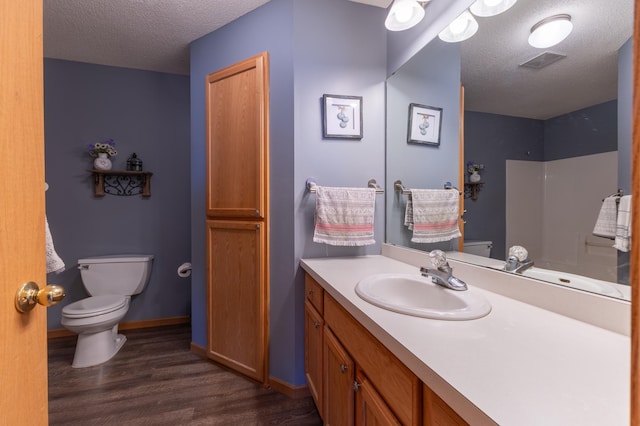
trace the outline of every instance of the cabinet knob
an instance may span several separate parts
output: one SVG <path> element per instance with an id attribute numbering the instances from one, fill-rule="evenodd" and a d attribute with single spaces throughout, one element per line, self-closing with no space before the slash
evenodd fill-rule
<path id="1" fill-rule="evenodd" d="M 311 296 L 313 293 L 313 289 L 309 289 L 308 291 L 308 295 Z"/>
<path id="2" fill-rule="evenodd" d="M 316 329 L 320 326 L 320 325 L 318 321 L 314 321 L 314 322 L 313 324 Z"/>
<path id="3" fill-rule="evenodd" d="M 354 381 L 353 384 L 353 388 L 354 392 L 358 392 L 359 389 L 362 385 L 356 381 Z"/>
<path id="4" fill-rule="evenodd" d="M 342 365 L 341 363 L 340 368 L 341 373 L 345 373 L 347 370 L 347 365 L 343 364 Z"/>

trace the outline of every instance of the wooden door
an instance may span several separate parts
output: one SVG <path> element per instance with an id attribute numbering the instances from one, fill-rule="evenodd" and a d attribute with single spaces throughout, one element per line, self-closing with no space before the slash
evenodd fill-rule
<path id="1" fill-rule="evenodd" d="M 358 372 L 356 379 L 358 386 L 356 393 L 356 408 L 355 413 L 357 426 L 400 426 L 401 424 L 384 400 L 375 389 L 371 383 L 362 372 Z"/>
<path id="2" fill-rule="evenodd" d="M 262 222 L 211 220 L 207 222 L 207 248 L 208 252 L 207 269 L 208 284 L 207 307 L 208 328 L 207 339 L 208 357 L 262 383 L 267 381 L 267 351 L 268 321 L 267 317 L 268 297 L 265 268 L 264 253 L 266 246 L 264 227 Z"/>
<path id="3" fill-rule="evenodd" d="M 309 300 L 305 300 L 305 373 L 308 387 L 318 409 L 320 416 L 323 417 L 322 386 L 322 381 L 323 333 L 324 321 L 321 315 L 318 313 Z"/>
<path id="4" fill-rule="evenodd" d="M 41 287 L 45 285 L 44 208 L 44 146 L 42 36 L 42 0 L 1 0 L 0 5 L 0 136 L 0 156 L 3 164 L 0 168 L 0 281 L 3 297 L 0 313 L 0 375 L 2 382 L 0 397 L 0 423 L 10 425 L 46 425 L 48 420 L 46 309 L 38 306 L 28 314 L 19 314 L 14 306 L 14 297 L 19 286 L 26 281 L 36 281 Z"/>
<path id="5" fill-rule="evenodd" d="M 328 327 L 324 326 L 324 351 L 323 368 L 324 372 L 323 376 L 324 424 L 330 426 L 348 426 L 354 424 L 354 392 L 353 388 L 355 379 L 354 362 Z"/>
<path id="6" fill-rule="evenodd" d="M 268 55 L 264 53 L 207 76 L 206 104 L 207 134 L 207 216 L 216 218 L 229 217 L 264 218 L 267 210 L 266 192 L 268 179 L 267 145 L 268 135 Z"/>

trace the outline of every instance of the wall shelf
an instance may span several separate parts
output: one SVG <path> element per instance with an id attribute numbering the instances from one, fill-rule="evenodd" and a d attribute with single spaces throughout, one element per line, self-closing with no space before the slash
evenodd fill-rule
<path id="1" fill-rule="evenodd" d="M 476 199 L 477 201 L 478 193 L 484 183 L 485 182 L 465 182 L 464 185 L 464 194 L 465 198 L 470 198 L 475 201 Z"/>
<path id="2" fill-rule="evenodd" d="M 92 169 L 88 171 L 94 176 L 94 192 L 96 197 L 101 197 L 107 194 L 121 196 L 131 196 L 140 194 L 144 197 L 150 197 L 150 182 L 153 172 L 143 171 L 109 170 L 102 170 Z"/>

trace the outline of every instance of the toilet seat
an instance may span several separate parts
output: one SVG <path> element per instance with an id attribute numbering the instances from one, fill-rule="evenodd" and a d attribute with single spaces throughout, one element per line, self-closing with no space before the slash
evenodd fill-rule
<path id="1" fill-rule="evenodd" d="M 62 311 L 63 315 L 68 318 L 83 318 L 107 314 L 122 308 L 127 304 L 128 296 L 116 295 L 102 295 L 100 296 L 93 296 L 75 302 L 65 306 Z"/>

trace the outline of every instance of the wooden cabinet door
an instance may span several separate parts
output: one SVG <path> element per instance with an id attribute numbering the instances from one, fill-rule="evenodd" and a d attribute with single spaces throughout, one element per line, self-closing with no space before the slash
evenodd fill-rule
<path id="1" fill-rule="evenodd" d="M 353 361 L 329 328 L 324 326 L 324 355 L 323 362 L 324 378 L 323 383 L 324 415 L 323 419 L 325 425 L 332 426 L 348 426 L 354 424 L 354 394 L 353 387 L 355 378 L 354 365 Z"/>
<path id="2" fill-rule="evenodd" d="M 439 397 L 425 384 L 423 387 L 424 407 L 423 418 L 423 426 L 469 426 L 469 424 L 465 421 L 444 401 Z"/>
<path id="3" fill-rule="evenodd" d="M 396 425 L 400 426 L 401 424 L 381 396 L 376 391 L 371 383 L 361 371 L 357 375 L 356 380 L 358 387 L 355 398 L 356 400 L 356 406 L 355 413 L 357 426 L 389 426 Z"/>
<path id="4" fill-rule="evenodd" d="M 267 309 L 269 300 L 266 283 L 266 258 L 263 254 L 266 248 L 264 227 L 261 222 L 209 220 L 207 224 L 207 245 L 208 249 L 207 270 L 207 315 L 208 319 L 207 342 L 208 357 L 262 383 L 266 383 L 267 359 L 268 319 Z"/>
<path id="5" fill-rule="evenodd" d="M 268 56 L 266 52 L 208 75 L 206 89 L 207 155 L 206 202 L 207 216 L 217 218 L 264 218 L 267 210 L 266 191 L 268 180 L 268 99 Z"/>
<path id="6" fill-rule="evenodd" d="M 324 417 L 322 410 L 323 406 L 322 401 L 322 381 L 323 333 L 324 321 L 308 299 L 305 303 L 305 373 L 308 387 L 317 407 L 321 417 Z"/>

